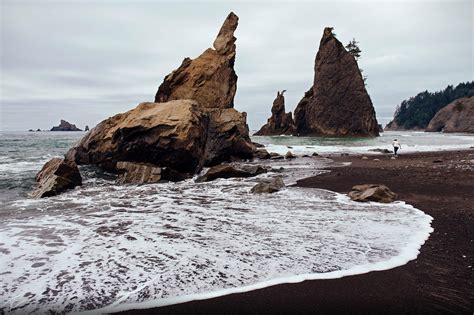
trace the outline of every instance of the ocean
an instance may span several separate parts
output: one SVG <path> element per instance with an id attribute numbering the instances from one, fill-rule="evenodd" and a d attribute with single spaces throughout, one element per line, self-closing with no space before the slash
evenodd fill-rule
<path id="1" fill-rule="evenodd" d="M 37 200 L 28 198 L 35 175 L 49 158 L 61 156 L 85 134 L 81 132 L 0 132 L 0 313 L 102 313 L 141 307 L 157 306 L 251 290 L 279 283 L 302 281 L 306 279 L 326 279 L 396 267 L 416 258 L 419 249 L 431 232 L 431 217 L 403 202 L 385 204 L 352 202 L 346 196 L 325 190 L 290 187 L 272 195 L 253 195 L 249 190 L 262 178 L 282 175 L 286 184 L 290 185 L 298 179 L 319 174 L 330 161 L 324 158 L 303 158 L 266 162 L 282 172 L 262 174 L 255 178 L 235 179 L 220 179 L 207 183 L 197 183 L 192 179 L 177 183 L 163 183 L 147 185 L 116 185 L 114 176 L 91 166 L 81 166 L 84 185 L 55 197 Z M 459 134 L 431 134 L 419 132 L 387 132 L 377 139 L 344 139 L 289 137 L 253 137 L 254 141 L 264 144 L 268 150 L 284 154 L 289 150 L 298 155 L 317 153 L 351 153 L 378 154 L 367 150 L 389 148 L 394 137 L 402 143 L 402 152 L 464 149 L 474 146 L 474 136 Z"/>

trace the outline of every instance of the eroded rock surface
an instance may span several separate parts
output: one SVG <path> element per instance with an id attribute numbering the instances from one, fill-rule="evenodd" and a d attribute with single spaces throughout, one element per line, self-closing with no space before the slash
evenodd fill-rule
<path id="1" fill-rule="evenodd" d="M 291 135 L 295 133 L 295 127 L 291 112 L 285 113 L 285 102 L 284 95 L 285 89 L 280 93 L 278 90 L 277 95 L 274 101 L 271 109 L 272 115 L 267 122 L 255 135 L 261 136 L 282 135 Z"/>
<path id="2" fill-rule="evenodd" d="M 79 144 L 67 153 L 66 158 L 74 161 L 78 164 L 95 164 L 109 171 L 116 171 L 116 162 L 124 161 L 150 163 L 162 167 L 170 167 L 183 173 L 191 173 L 203 166 L 203 159 L 209 122 L 208 116 L 200 110 L 196 102 L 189 100 L 180 100 L 164 103 L 141 103 L 135 108 L 125 113 L 116 115 L 101 122 L 95 127 L 81 140 Z"/>
<path id="3" fill-rule="evenodd" d="M 238 18 L 234 13 L 230 13 L 224 22 L 214 42 L 214 49 L 209 48 L 195 59 L 185 58 L 180 67 L 165 77 L 164 81 L 159 87 L 155 97 L 155 102 L 165 102 L 173 100 L 186 99 L 192 99 L 196 101 L 204 108 L 233 108 L 234 102 L 234 97 L 236 90 L 237 76 L 234 70 L 234 65 L 236 50 L 234 32 L 238 25 Z"/>
<path id="4" fill-rule="evenodd" d="M 298 135 L 347 136 L 379 136 L 379 131 L 374 108 L 365 87 L 364 81 L 355 59 L 334 36 L 331 28 L 325 28 L 315 62 L 315 72 L 313 85 L 307 92 L 296 108 L 294 118 Z"/>
<path id="5" fill-rule="evenodd" d="M 430 132 L 440 132 L 440 131 L 448 133 L 452 132 L 469 133 L 474 133 L 474 97 L 467 98 L 461 98 L 454 101 L 445 107 L 438 111 L 429 123 L 429 124 L 425 131 Z"/>
<path id="6" fill-rule="evenodd" d="M 40 198 L 54 196 L 80 185 L 82 185 L 82 178 L 78 168 L 75 163 L 58 158 L 53 158 L 45 164 L 35 178 L 37 184 L 30 196 L 34 198 Z"/>

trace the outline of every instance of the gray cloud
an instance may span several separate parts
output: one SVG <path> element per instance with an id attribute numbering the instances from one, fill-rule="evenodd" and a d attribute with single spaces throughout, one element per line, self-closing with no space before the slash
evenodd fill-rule
<path id="1" fill-rule="evenodd" d="M 167 2 L 81 1 L 67 2 L 45 1 L 2 1 L 1 38 L 1 91 L 0 130 L 46 129 L 64 118 L 82 127 L 95 124 L 105 118 L 132 108 L 140 102 L 153 100 L 154 94 L 165 75 L 177 67 L 184 57 L 195 57 L 210 46 L 225 16 L 232 10 L 239 15 L 236 69 L 239 79 L 235 103 L 238 110 L 247 111 L 250 129 L 259 128 L 269 116 L 271 104 L 277 90 L 286 89 L 287 110 L 293 110 L 299 100 L 312 83 L 314 60 L 324 26 L 334 26 L 339 39 L 345 43 L 354 37 L 359 41 L 363 52 L 359 64 L 368 78 L 368 89 L 380 120 L 386 122 L 385 117 L 391 117 L 397 103 L 424 90 L 439 90 L 448 85 L 473 79 L 473 3 L 469 1 L 405 1 L 279 2 Z"/>

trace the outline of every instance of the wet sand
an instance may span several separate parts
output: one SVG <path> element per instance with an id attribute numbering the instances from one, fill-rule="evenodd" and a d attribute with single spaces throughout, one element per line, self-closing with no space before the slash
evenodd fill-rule
<path id="1" fill-rule="evenodd" d="M 423 246 L 417 259 L 397 268 L 338 279 L 307 281 L 296 284 L 284 284 L 244 293 L 234 294 L 212 299 L 191 302 L 154 309 L 129 311 L 124 314 L 265 314 L 356 313 L 442 313 L 473 314 L 474 307 L 474 150 L 445 152 L 406 154 L 393 161 L 390 155 L 368 156 L 367 160 L 359 156 L 337 156 L 332 158 L 335 162 L 328 173 L 298 181 L 297 186 L 326 189 L 346 193 L 356 184 L 374 183 L 385 184 L 398 194 L 398 198 L 422 210 L 434 218 L 432 224 L 434 231 Z M 351 162 L 351 166 L 341 166 L 343 162 Z"/>

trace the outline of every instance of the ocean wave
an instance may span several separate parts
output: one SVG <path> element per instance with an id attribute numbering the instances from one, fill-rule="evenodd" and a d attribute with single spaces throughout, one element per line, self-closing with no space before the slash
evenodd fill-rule
<path id="1" fill-rule="evenodd" d="M 135 186 L 130 185 L 118 186 L 106 179 L 85 180 L 85 185 L 60 196 L 39 200 L 21 200 L 10 203 L 2 215 L 0 231 L 1 270 L 5 270 L 0 280 L 1 295 L 0 306 L 5 310 L 20 314 L 52 311 L 62 313 L 91 311 L 96 313 L 171 304 L 183 301 L 249 290 L 282 282 L 295 282 L 307 279 L 329 278 L 394 267 L 415 258 L 419 248 L 431 231 L 431 217 L 401 202 L 386 204 L 352 202 L 346 196 L 324 190 L 290 187 L 271 195 L 256 195 L 248 192 L 259 179 L 277 175 L 268 172 L 258 178 L 236 179 L 222 179 L 207 183 L 195 183 L 193 179 L 182 182 Z M 317 159 L 298 159 L 298 161 L 281 161 L 285 182 L 291 182 L 313 169 L 318 172 L 324 162 Z"/>

